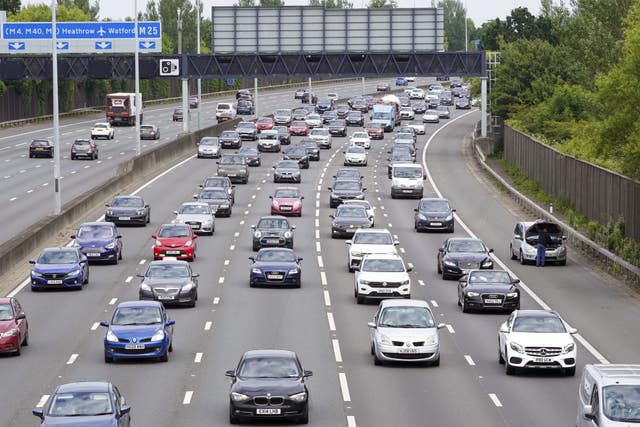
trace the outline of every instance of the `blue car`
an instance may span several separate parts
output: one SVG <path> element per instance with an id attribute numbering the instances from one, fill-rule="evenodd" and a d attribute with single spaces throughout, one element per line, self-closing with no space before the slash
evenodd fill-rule
<path id="1" fill-rule="evenodd" d="M 395 85 L 398 86 L 406 86 L 408 85 L 408 81 L 404 78 L 400 77 L 396 79 Z"/>
<path id="2" fill-rule="evenodd" d="M 168 353 L 173 351 L 173 326 L 176 321 L 168 319 L 164 306 L 159 301 L 130 301 L 120 303 L 114 312 L 111 322 L 100 322 L 100 325 L 108 328 L 104 341 L 104 357 L 105 363 L 110 363 L 119 358 L 158 358 L 163 362 L 168 362 Z"/>
<path id="3" fill-rule="evenodd" d="M 41 419 L 41 426 L 71 426 L 69 425 L 88 427 L 130 427 L 130 408 L 116 386 L 109 382 L 101 381 L 86 381 L 65 384 L 58 386 L 45 408 L 39 407 L 32 410 L 33 415 Z"/>
<path id="4" fill-rule="evenodd" d="M 36 260 L 30 260 L 29 263 L 34 265 L 31 272 L 31 290 L 36 291 L 42 289 L 65 288 L 71 288 L 82 289 L 83 285 L 88 283 L 89 279 L 89 271 L 87 257 L 76 247 L 55 247 L 44 249 Z"/>
<path id="5" fill-rule="evenodd" d="M 86 256 L 89 261 L 103 261 L 117 264 L 122 258 L 122 244 L 121 237 L 114 223 L 108 222 L 91 222 L 81 224 L 76 234 L 70 238 L 75 239 L 74 246 L 79 247 L 82 253 Z"/>
<path id="6" fill-rule="evenodd" d="M 303 259 L 297 256 L 293 250 L 285 248 L 261 248 L 255 256 L 248 257 L 252 262 L 250 276 L 250 287 L 265 286 L 276 286 L 280 287 L 289 286 L 300 288 L 301 284 L 301 270 L 300 263 Z"/>

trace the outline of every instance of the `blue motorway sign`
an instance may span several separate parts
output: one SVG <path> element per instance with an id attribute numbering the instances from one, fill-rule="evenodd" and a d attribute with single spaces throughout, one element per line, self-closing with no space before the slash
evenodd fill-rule
<path id="1" fill-rule="evenodd" d="M 57 38 L 66 40 L 73 39 L 135 39 L 135 22 L 60 22 L 56 24 L 56 30 Z M 2 24 L 2 32 L 0 39 L 11 40 L 44 39 L 51 39 L 52 27 L 52 23 L 34 22 L 6 22 Z M 161 39 L 161 23 L 156 21 L 138 23 L 139 38 L 144 39 Z"/>

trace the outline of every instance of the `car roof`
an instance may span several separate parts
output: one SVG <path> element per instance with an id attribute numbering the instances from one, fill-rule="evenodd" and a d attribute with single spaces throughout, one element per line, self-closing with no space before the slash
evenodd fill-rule
<path id="1" fill-rule="evenodd" d="M 430 308 L 427 302 L 423 300 L 415 299 L 386 299 L 381 301 L 379 304 L 381 308 L 392 307 L 421 307 Z"/>
<path id="2" fill-rule="evenodd" d="M 215 190 L 226 191 L 224 187 L 217 186 L 213 186 L 211 187 L 205 187 L 201 189 L 201 191 L 210 190 Z"/>
<path id="3" fill-rule="evenodd" d="M 134 300 L 130 301 L 125 301 L 118 304 L 117 308 L 124 307 L 161 307 L 162 305 L 163 304 L 158 301 L 146 300 Z"/>
<path id="4" fill-rule="evenodd" d="M 448 199 L 444 198 L 424 198 L 420 199 L 420 202 L 427 201 L 447 201 L 448 203 Z"/>
<path id="5" fill-rule="evenodd" d="M 603 386 L 610 385 L 636 385 L 640 384 L 640 364 L 587 364 L 584 369 L 591 372 L 594 377 L 598 377 Z"/>
<path id="6" fill-rule="evenodd" d="M 6 297 L 0 297 L 0 304 L 9 304 L 13 299 L 14 298 Z"/>
<path id="7" fill-rule="evenodd" d="M 260 220 L 267 219 L 283 219 L 287 220 L 287 218 L 281 215 L 270 215 L 268 216 L 264 216 L 260 217 Z"/>
<path id="8" fill-rule="evenodd" d="M 42 253 L 43 252 L 53 252 L 57 251 L 62 252 L 70 252 L 72 251 L 77 252 L 77 249 L 74 247 L 68 247 L 64 246 L 66 247 L 50 247 L 43 249 Z"/>
<path id="9" fill-rule="evenodd" d="M 55 393 L 72 392 L 79 392 L 83 391 L 88 392 L 108 392 L 110 388 L 111 384 L 109 382 L 99 381 L 84 381 L 80 382 L 76 382 L 59 385 Z"/>
<path id="10" fill-rule="evenodd" d="M 446 240 L 450 241 L 448 242 L 455 241 L 478 241 L 482 242 L 482 240 L 477 238 L 467 237 L 452 237 Z"/>
<path id="11" fill-rule="evenodd" d="M 194 201 L 196 202 L 185 202 L 180 205 L 183 206 L 199 206 L 208 207 L 209 205 L 209 204 L 204 202 L 200 202 Z"/>
<path id="12" fill-rule="evenodd" d="M 142 197 L 141 196 L 133 195 L 118 195 L 114 197 L 114 201 L 116 199 L 128 198 L 137 199 L 142 199 Z"/>
<path id="13" fill-rule="evenodd" d="M 296 353 L 292 351 L 287 350 L 271 349 L 258 349 L 256 350 L 250 350 L 245 352 L 243 356 L 244 359 L 250 358 L 267 357 L 280 357 L 291 358 L 296 359 Z"/>
<path id="14" fill-rule="evenodd" d="M 389 233 L 390 235 L 390 231 L 387 229 L 376 228 L 372 228 L 364 229 L 360 228 L 356 230 L 354 234 L 360 234 L 379 233 Z"/>
<path id="15" fill-rule="evenodd" d="M 174 259 L 169 259 L 165 258 L 165 259 L 151 261 L 149 264 L 149 267 L 153 265 L 163 265 L 172 264 L 185 266 L 189 266 L 189 264 L 187 261 Z"/>
<path id="16" fill-rule="evenodd" d="M 558 317 L 559 319 L 559 315 L 556 311 L 537 309 L 539 310 L 518 310 L 516 316 L 537 317 Z"/>
<path id="17" fill-rule="evenodd" d="M 87 222 L 81 223 L 79 227 L 86 226 L 106 226 L 110 227 L 115 228 L 115 224 L 111 222 L 97 221 L 99 222 Z"/>
<path id="18" fill-rule="evenodd" d="M 381 259 L 398 259 L 402 260 L 402 259 L 399 255 L 395 254 L 378 254 L 372 253 L 374 254 L 366 254 L 362 257 L 364 258 Z"/>
<path id="19" fill-rule="evenodd" d="M 278 186 L 274 191 L 274 192 L 280 190 L 294 190 L 299 191 L 301 190 L 297 187 L 291 186 Z"/>

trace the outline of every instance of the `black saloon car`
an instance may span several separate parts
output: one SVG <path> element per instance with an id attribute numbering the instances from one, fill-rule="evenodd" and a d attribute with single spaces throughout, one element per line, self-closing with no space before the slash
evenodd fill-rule
<path id="1" fill-rule="evenodd" d="M 105 221 L 119 225 L 120 224 L 136 224 L 144 226 L 150 222 L 150 206 L 144 202 L 143 198 L 139 196 L 116 196 L 110 204 L 106 204 Z"/>
<path id="2" fill-rule="evenodd" d="M 142 279 L 139 288 L 139 300 L 156 300 L 165 304 L 185 305 L 191 307 L 195 307 L 198 296 L 198 280 L 199 274 L 192 271 L 187 261 L 177 260 L 162 260 L 150 262 L 144 274 L 138 274 Z"/>
<path id="3" fill-rule="evenodd" d="M 29 148 L 29 158 L 44 157 L 53 158 L 54 153 L 54 149 L 53 145 L 49 140 L 43 139 L 37 139 L 30 142 Z"/>
<path id="4" fill-rule="evenodd" d="M 311 371 L 304 370 L 297 356 L 294 352 L 282 350 L 252 350 L 244 353 L 236 369 L 226 371 L 226 376 L 231 377 L 232 381 L 230 392 L 230 409 L 229 416 L 231 425 L 246 420 L 286 419 L 302 424 L 308 424 L 308 408 L 309 392 L 306 385 L 306 379 L 312 375 Z"/>
<path id="5" fill-rule="evenodd" d="M 320 161 L 320 148 L 318 144 L 314 139 L 308 138 L 304 138 L 296 145 L 305 148 L 309 158 L 309 160 L 316 161 Z"/>
<path id="6" fill-rule="evenodd" d="M 252 243 L 253 250 L 257 251 L 263 247 L 286 247 L 293 250 L 294 240 L 294 234 L 295 226 L 290 224 L 286 217 L 275 215 L 273 216 L 266 216 L 261 218 L 256 225 L 252 225 L 251 228 L 253 230 Z"/>
<path id="7" fill-rule="evenodd" d="M 303 259 L 297 256 L 293 250 L 286 248 L 263 248 L 258 251 L 257 256 L 250 256 L 251 263 L 250 278 L 249 282 L 250 287 L 265 286 L 270 286 L 283 287 L 288 286 L 296 288 L 301 288 L 301 270 L 300 263 Z"/>
<path id="8" fill-rule="evenodd" d="M 472 270 L 460 278 L 457 289 L 458 303 L 464 313 L 474 310 L 491 310 L 512 311 L 520 308 L 520 290 L 516 285 L 520 282 L 519 279 L 513 279 L 506 271 L 494 270 Z"/>
<path id="9" fill-rule="evenodd" d="M 335 181 L 332 187 L 327 187 L 330 192 L 329 204 L 331 208 L 337 207 L 339 205 L 345 200 L 353 199 L 357 199 L 361 200 L 364 199 L 364 192 L 367 189 L 362 187 L 361 180 L 352 180 L 340 179 Z"/>
<path id="10" fill-rule="evenodd" d="M 278 132 L 278 138 L 280 142 L 281 145 L 289 145 L 291 142 L 291 137 L 287 126 L 275 126 L 271 129 Z"/>
<path id="11" fill-rule="evenodd" d="M 259 151 L 255 148 L 249 147 L 242 147 L 237 154 L 242 155 L 246 158 L 246 162 L 249 166 L 253 167 L 261 165 L 261 159 Z"/>
<path id="12" fill-rule="evenodd" d="M 283 160 L 293 160 L 297 161 L 301 169 L 309 169 L 309 156 L 305 147 L 298 146 L 294 146 L 286 149 L 283 153 Z"/>
<path id="13" fill-rule="evenodd" d="M 332 222 L 331 226 L 332 230 L 332 238 L 343 237 L 352 237 L 355 232 L 358 228 L 371 228 L 371 221 L 364 207 L 351 205 L 341 205 L 337 207 L 335 215 L 330 215 Z"/>
<path id="14" fill-rule="evenodd" d="M 242 145 L 242 140 L 239 133 L 233 130 L 226 130 L 221 133 L 219 137 L 219 141 L 223 149 L 224 148 L 240 148 Z"/>
<path id="15" fill-rule="evenodd" d="M 231 195 L 226 188 L 220 187 L 203 187 L 200 193 L 193 196 L 194 199 L 199 202 L 208 203 L 212 211 L 214 211 L 216 217 L 223 216 L 230 217 L 232 213 L 232 207 L 233 203 L 231 197 Z"/>
<path id="16" fill-rule="evenodd" d="M 422 198 L 418 204 L 418 207 L 414 209 L 414 227 L 416 231 L 446 230 L 448 232 L 454 232 L 454 219 L 453 214 L 456 210 L 451 208 L 447 199 L 435 198 Z"/>
<path id="17" fill-rule="evenodd" d="M 331 135 L 333 135 L 346 136 L 347 132 L 346 127 L 347 127 L 346 122 L 344 119 L 335 119 L 337 120 L 333 120 L 328 123 L 328 129 Z"/>
<path id="18" fill-rule="evenodd" d="M 472 270 L 477 269 L 493 269 L 493 261 L 490 254 L 494 249 L 488 249 L 484 243 L 479 239 L 462 237 L 453 237 L 446 240 L 438 250 L 437 261 L 437 268 L 438 274 L 442 274 L 442 278 L 446 280 L 450 278 L 460 277 Z"/>

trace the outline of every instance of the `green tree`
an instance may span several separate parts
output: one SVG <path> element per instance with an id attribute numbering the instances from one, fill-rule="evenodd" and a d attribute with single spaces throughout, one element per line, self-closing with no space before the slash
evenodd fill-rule
<path id="1" fill-rule="evenodd" d="M 237 4 L 237 6 L 242 7 L 255 7 L 255 1 L 253 0 L 239 0 Z"/>
<path id="2" fill-rule="evenodd" d="M 68 8 L 72 8 L 74 7 L 79 9 L 86 13 L 89 17 L 89 21 L 95 21 L 98 19 L 99 11 L 100 10 L 98 1 L 94 0 L 93 4 L 90 3 L 90 0 L 57 0 L 59 6 L 63 5 Z"/>
<path id="3" fill-rule="evenodd" d="M 21 1 L 19 0 L 0 0 L 0 10 L 2 10 L 6 11 L 11 14 L 14 14 L 18 12 L 21 8 Z"/>
<path id="4" fill-rule="evenodd" d="M 324 7 L 328 9 L 332 8 L 341 9 L 345 9 L 349 8 L 349 9 L 353 7 L 353 3 L 352 3 L 347 0 L 309 0 L 309 6 L 316 7 Z"/>
<path id="5" fill-rule="evenodd" d="M 465 41 L 465 31 L 464 29 L 466 12 L 462 1 L 458 0 L 440 0 L 438 3 L 438 7 L 443 9 L 444 21 L 444 30 L 446 42 L 446 50 L 455 51 L 466 50 Z"/>
<path id="6" fill-rule="evenodd" d="M 284 0 L 260 0 L 260 6 L 263 7 L 277 7 L 284 6 Z"/>
<path id="7" fill-rule="evenodd" d="M 396 8 L 397 6 L 397 1 L 395 0 L 371 0 L 368 6 L 370 8 Z"/>

